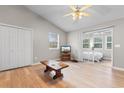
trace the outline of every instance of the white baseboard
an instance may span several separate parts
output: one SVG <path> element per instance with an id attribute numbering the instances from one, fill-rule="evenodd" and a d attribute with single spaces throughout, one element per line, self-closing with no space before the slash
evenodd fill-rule
<path id="1" fill-rule="evenodd" d="M 113 66 L 112 69 L 123 71 L 124 71 L 124 68 L 117 67 Z"/>

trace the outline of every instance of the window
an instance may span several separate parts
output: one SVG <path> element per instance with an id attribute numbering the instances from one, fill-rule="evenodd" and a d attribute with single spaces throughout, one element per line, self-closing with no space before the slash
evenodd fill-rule
<path id="1" fill-rule="evenodd" d="M 49 32 L 48 36 L 49 42 L 49 49 L 58 49 L 59 47 L 59 34 L 55 33 Z"/>
<path id="2" fill-rule="evenodd" d="M 94 48 L 102 48 L 102 37 L 95 37 L 94 40 Z"/>
<path id="3" fill-rule="evenodd" d="M 83 42 L 83 48 L 90 48 L 90 39 L 84 39 Z"/>
<path id="4" fill-rule="evenodd" d="M 81 45 L 83 48 L 91 49 L 102 50 L 106 50 L 106 49 L 111 51 L 112 47 L 112 34 L 113 28 L 102 28 L 104 29 L 95 30 L 97 31 L 86 32 L 82 32 Z M 82 43 L 83 41 L 83 45 Z"/>
<path id="5" fill-rule="evenodd" d="M 106 41 L 106 49 L 112 49 L 112 37 L 111 36 L 107 36 Z"/>

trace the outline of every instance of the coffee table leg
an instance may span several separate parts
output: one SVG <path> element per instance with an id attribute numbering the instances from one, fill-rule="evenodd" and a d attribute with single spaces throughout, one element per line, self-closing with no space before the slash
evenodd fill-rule
<path id="1" fill-rule="evenodd" d="M 45 72 L 49 71 L 50 69 L 47 65 L 46 68 L 44 71 Z"/>
<path id="2" fill-rule="evenodd" d="M 52 78 L 55 79 L 59 77 L 63 77 L 63 73 L 62 75 L 61 70 L 56 70 L 56 75 Z"/>

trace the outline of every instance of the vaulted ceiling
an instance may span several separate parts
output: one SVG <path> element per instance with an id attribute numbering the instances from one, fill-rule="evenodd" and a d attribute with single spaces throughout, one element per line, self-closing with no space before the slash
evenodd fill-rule
<path id="1" fill-rule="evenodd" d="M 124 18 L 124 4 L 123 6 L 115 5 L 94 5 L 90 8 L 84 11 L 91 14 L 91 16 L 87 17 L 83 17 L 81 20 L 77 21 L 73 21 L 71 16 L 66 17 L 62 17 L 66 14 L 72 12 L 69 7 L 68 5 L 27 5 L 26 7 L 32 11 L 46 19 L 55 25 L 67 32 L 72 31 L 74 31 L 85 28 L 85 27 L 89 27 L 90 26 L 99 24 L 105 22 L 121 18 Z"/>

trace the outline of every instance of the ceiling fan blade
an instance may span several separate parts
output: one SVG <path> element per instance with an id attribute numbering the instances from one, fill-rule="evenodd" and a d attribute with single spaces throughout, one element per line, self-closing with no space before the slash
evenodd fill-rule
<path id="1" fill-rule="evenodd" d="M 93 5 L 86 5 L 84 6 L 78 10 L 83 11 L 88 8 L 92 6 Z"/>
<path id="2" fill-rule="evenodd" d="M 66 17 L 72 15 L 74 13 L 68 13 L 70 14 L 65 14 L 64 17 Z"/>
<path id="3" fill-rule="evenodd" d="M 81 12 L 80 15 L 85 16 L 90 16 L 90 14 L 89 13 Z"/>
<path id="4" fill-rule="evenodd" d="M 71 11 L 76 11 L 77 10 L 74 5 L 72 5 L 69 7 L 73 10 Z"/>

